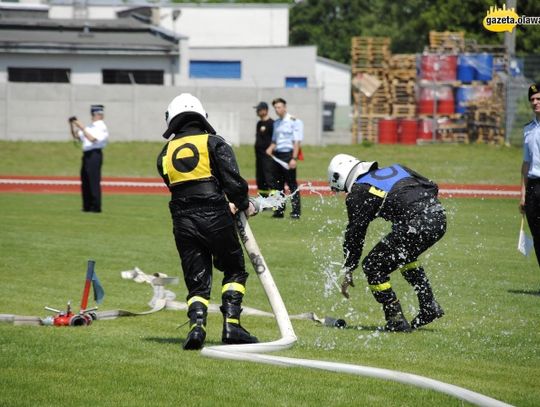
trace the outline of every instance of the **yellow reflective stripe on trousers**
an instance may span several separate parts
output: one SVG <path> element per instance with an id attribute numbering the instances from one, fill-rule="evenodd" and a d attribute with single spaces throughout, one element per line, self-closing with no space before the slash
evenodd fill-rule
<path id="1" fill-rule="evenodd" d="M 227 318 L 226 317 L 226 322 L 229 323 L 239 324 L 239 319 Z"/>
<path id="2" fill-rule="evenodd" d="M 193 303 L 195 302 L 199 302 L 203 304 L 207 308 L 209 304 L 209 300 L 199 296 L 193 296 L 187 301 L 188 307 Z"/>
<path id="3" fill-rule="evenodd" d="M 409 263 L 400 268 L 399 270 L 401 273 L 405 272 L 409 270 L 415 269 L 420 267 L 420 263 L 419 261 L 415 261 L 410 263 Z"/>
<path id="4" fill-rule="evenodd" d="M 384 283 L 372 285 L 369 285 L 371 291 L 383 291 L 389 289 L 391 289 L 391 285 L 390 282 L 386 282 Z"/>
<path id="5" fill-rule="evenodd" d="M 193 330 L 196 326 L 197 328 L 197 323 L 195 323 L 190 326 L 190 330 Z M 206 331 L 206 329 L 204 325 L 200 325 L 201 328 L 205 331 Z"/>
<path id="6" fill-rule="evenodd" d="M 243 294 L 245 294 L 246 288 L 245 290 L 245 286 L 239 283 L 234 282 L 232 283 L 228 283 L 222 286 L 222 294 L 226 292 L 227 291 L 237 291 Z"/>

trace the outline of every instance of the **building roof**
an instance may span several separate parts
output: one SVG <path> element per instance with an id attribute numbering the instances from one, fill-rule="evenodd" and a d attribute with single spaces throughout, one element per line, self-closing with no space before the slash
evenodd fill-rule
<path id="1" fill-rule="evenodd" d="M 31 52 L 48 53 L 93 54 L 97 53 L 116 54 L 159 55 L 177 55 L 179 51 L 178 42 L 180 38 L 173 33 L 160 28 L 141 23 L 133 19 L 103 20 L 11 19 L 0 19 L 0 52 L 33 53 Z"/>

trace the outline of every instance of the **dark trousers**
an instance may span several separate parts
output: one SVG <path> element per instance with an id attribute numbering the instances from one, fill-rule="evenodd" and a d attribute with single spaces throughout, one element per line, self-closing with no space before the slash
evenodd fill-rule
<path id="1" fill-rule="evenodd" d="M 274 170 L 273 174 L 274 178 L 274 189 L 281 191 L 283 191 L 286 184 L 289 188 L 291 194 L 292 214 L 299 215 L 301 214 L 301 206 L 300 191 L 298 191 L 296 169 L 286 169 L 276 162 L 274 162 Z M 274 155 L 281 160 L 287 163 L 292 159 L 292 151 L 290 152 L 274 152 Z M 282 214 L 285 210 L 285 203 L 275 211 Z"/>
<path id="2" fill-rule="evenodd" d="M 525 211 L 529 227 L 533 238 L 535 251 L 538 263 L 540 266 L 540 179 L 528 179 L 527 184 L 525 198 Z"/>
<path id="3" fill-rule="evenodd" d="M 101 212 L 101 170 L 103 159 L 102 149 L 95 149 L 83 153 L 81 170 L 80 173 L 82 188 L 83 211 Z"/>
<path id="4" fill-rule="evenodd" d="M 256 161 L 256 181 L 259 194 L 263 196 L 267 196 L 272 188 L 273 182 L 272 174 L 273 170 L 273 160 L 268 155 L 265 151 L 257 151 L 257 149 L 255 153 Z"/>
<path id="5" fill-rule="evenodd" d="M 362 264 L 363 270 L 366 275 L 369 285 L 375 285 L 385 283 L 390 279 L 389 274 L 399 268 L 417 260 L 420 255 L 442 238 L 446 230 L 446 216 L 442 206 L 429 209 L 427 213 L 420 214 L 408 221 L 401 224 L 394 224 L 391 232 L 380 241 L 363 260 Z M 430 211 L 435 209 L 435 213 Z"/>
<path id="6" fill-rule="evenodd" d="M 227 207 L 222 209 L 196 209 L 189 211 L 184 211 L 176 207 L 172 200 L 169 205 L 173 221 L 173 231 L 177 248 L 181 261 L 185 282 L 188 292 L 187 300 L 194 296 L 199 296 L 209 300 L 212 286 L 212 262 L 216 268 L 224 273 L 222 285 L 235 282 L 244 285 L 248 277 L 245 267 L 243 252 L 234 225 L 234 220 Z"/>

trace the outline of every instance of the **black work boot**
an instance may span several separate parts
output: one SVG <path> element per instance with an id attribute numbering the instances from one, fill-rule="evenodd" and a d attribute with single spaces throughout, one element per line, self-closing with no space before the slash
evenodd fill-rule
<path id="1" fill-rule="evenodd" d="M 421 266 L 402 272 L 402 274 L 405 279 L 414 289 L 418 298 L 420 310 L 418 314 L 411 322 L 411 327 L 415 329 L 430 323 L 444 315 L 444 311 L 434 298 L 431 286 L 423 268 Z"/>
<path id="2" fill-rule="evenodd" d="M 416 317 L 411 321 L 411 325 L 412 329 L 416 329 L 420 327 L 428 324 L 432 322 L 436 319 L 440 318 L 444 315 L 444 311 L 440 305 L 434 299 L 430 303 L 426 304 L 420 304 L 420 311 Z"/>
<path id="3" fill-rule="evenodd" d="M 223 314 L 224 320 L 222 336 L 222 342 L 226 344 L 242 344 L 259 343 L 258 339 L 250 334 L 249 332 L 240 325 L 240 315 L 242 310 L 240 306 L 225 303 L 220 309 Z"/>
<path id="4" fill-rule="evenodd" d="M 190 321 L 190 330 L 183 344 L 183 350 L 198 350 L 202 348 L 206 337 L 206 325 L 207 309 L 201 303 L 195 303 L 189 307 L 188 314 Z"/>
<path id="5" fill-rule="evenodd" d="M 389 304 L 383 304 L 383 309 L 385 314 L 385 318 L 387 322 L 384 328 L 386 331 L 397 332 L 411 332 L 411 327 L 408 322 L 405 318 L 403 314 L 401 306 L 398 300 L 394 302 Z"/>

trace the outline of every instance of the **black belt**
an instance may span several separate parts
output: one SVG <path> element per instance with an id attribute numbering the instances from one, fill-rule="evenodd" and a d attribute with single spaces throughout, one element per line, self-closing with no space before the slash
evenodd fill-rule
<path id="1" fill-rule="evenodd" d="M 173 186 L 171 190 L 172 194 L 172 199 L 189 197 L 195 195 L 209 195 L 215 193 L 219 193 L 220 190 L 215 182 L 211 181 L 195 181 L 184 184 Z"/>
<path id="2" fill-rule="evenodd" d="M 527 178 L 527 185 L 532 184 L 530 185 L 540 183 L 540 178 Z"/>

